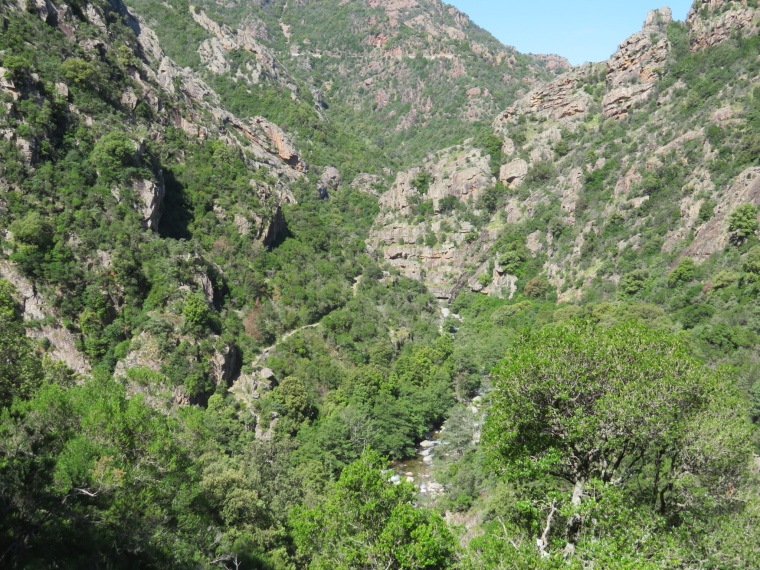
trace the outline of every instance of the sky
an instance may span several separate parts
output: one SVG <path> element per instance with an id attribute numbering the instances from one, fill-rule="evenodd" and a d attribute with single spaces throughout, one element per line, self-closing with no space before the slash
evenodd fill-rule
<path id="1" fill-rule="evenodd" d="M 597 62 L 605 60 L 616 51 L 618 45 L 629 36 L 640 30 L 649 10 L 666 5 L 672 7 L 674 19 L 684 21 L 693 0 L 671 0 L 667 3 L 658 5 L 658 0 L 443 0 L 469 15 L 476 24 L 490 32 L 504 44 L 514 46 L 522 53 L 553 53 L 565 56 L 574 66 L 589 61 Z"/>

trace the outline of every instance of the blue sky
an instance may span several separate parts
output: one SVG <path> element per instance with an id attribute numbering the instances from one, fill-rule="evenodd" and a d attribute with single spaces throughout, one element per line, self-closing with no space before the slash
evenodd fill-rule
<path id="1" fill-rule="evenodd" d="M 667 4 L 657 5 L 656 0 L 443 0 L 469 15 L 474 22 L 491 33 L 503 43 L 514 46 L 522 53 L 554 53 L 567 57 L 574 66 L 589 61 L 602 61 L 608 58 L 623 40 L 640 29 L 649 10 L 666 5 L 671 6 L 675 20 L 684 20 L 693 0 L 672 0 Z"/>

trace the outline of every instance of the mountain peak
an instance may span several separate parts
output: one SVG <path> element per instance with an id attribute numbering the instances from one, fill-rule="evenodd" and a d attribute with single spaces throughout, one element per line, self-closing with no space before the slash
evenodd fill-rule
<path id="1" fill-rule="evenodd" d="M 643 27 L 644 30 L 654 27 L 657 28 L 661 28 L 669 24 L 673 21 L 672 14 L 672 10 L 666 6 L 661 8 L 649 11 Z"/>

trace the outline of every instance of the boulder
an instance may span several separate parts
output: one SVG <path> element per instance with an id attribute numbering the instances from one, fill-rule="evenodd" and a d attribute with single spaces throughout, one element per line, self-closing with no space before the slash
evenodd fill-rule
<path id="1" fill-rule="evenodd" d="M 500 167 L 499 179 L 501 182 L 511 188 L 517 188 L 525 179 L 528 172 L 528 163 L 522 159 L 518 159 Z"/>
<path id="2" fill-rule="evenodd" d="M 327 166 L 320 178 L 320 181 L 318 185 L 318 190 L 320 198 L 325 198 L 329 197 L 331 191 L 337 190 L 341 182 L 341 178 L 340 173 L 337 168 L 331 166 Z"/>
<path id="3" fill-rule="evenodd" d="M 162 205 L 165 194 L 165 188 L 162 171 L 158 171 L 155 180 L 144 179 L 140 179 L 133 182 L 133 187 L 138 196 L 141 203 L 140 209 L 145 227 L 150 230 L 157 231 L 160 221 Z"/>

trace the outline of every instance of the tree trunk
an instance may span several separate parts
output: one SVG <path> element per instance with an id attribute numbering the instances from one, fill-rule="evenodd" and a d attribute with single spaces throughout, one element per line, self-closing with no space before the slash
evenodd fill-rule
<path id="1" fill-rule="evenodd" d="M 563 558 L 569 558 L 574 554 L 579 530 L 581 525 L 581 516 L 576 512 L 574 512 L 567 522 L 566 530 L 567 534 L 567 543 L 563 553 Z M 582 501 L 582 497 L 585 489 L 585 480 L 579 478 L 575 483 L 571 502 L 577 512 Z"/>

